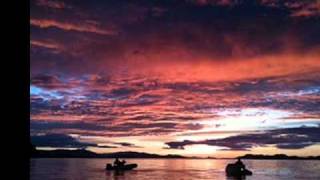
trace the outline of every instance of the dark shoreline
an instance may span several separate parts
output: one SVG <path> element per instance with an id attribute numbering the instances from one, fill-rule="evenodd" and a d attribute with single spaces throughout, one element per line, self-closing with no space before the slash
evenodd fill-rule
<path id="1" fill-rule="evenodd" d="M 243 156 L 238 157 L 242 159 L 253 160 L 320 160 L 320 156 L 309 156 L 305 157 L 295 156 L 288 156 L 284 154 L 268 155 L 259 155 L 247 154 Z"/>
<path id="2" fill-rule="evenodd" d="M 192 157 L 177 158 L 157 157 L 152 157 L 148 158 L 138 157 L 120 157 L 118 158 L 133 159 L 185 159 L 202 160 L 234 160 L 237 158 L 210 158 Z M 113 159 L 115 158 L 109 157 L 30 157 L 30 159 Z M 303 158 L 291 159 L 245 159 L 245 158 L 242 160 L 320 160 L 319 158 L 313 158 L 315 159 L 309 158 L 305 158 L 301 157 Z"/>
<path id="3" fill-rule="evenodd" d="M 99 154 L 86 150 L 33 150 L 30 157 L 33 158 L 118 158 L 142 158 L 146 159 L 150 158 L 167 159 L 203 159 L 199 157 L 187 157 L 179 155 L 172 154 L 166 155 L 151 154 L 142 152 L 134 152 L 130 151 L 122 152 L 107 153 L 103 154 Z"/>
<path id="4" fill-rule="evenodd" d="M 164 155 L 152 154 L 141 152 L 134 152 L 130 151 L 99 154 L 87 150 L 81 149 L 83 150 L 39 150 L 33 149 L 30 154 L 30 158 L 77 158 L 108 159 L 120 158 L 151 159 L 218 159 L 225 160 L 236 159 L 234 158 L 225 158 L 205 157 L 188 157 L 174 154 Z M 288 156 L 284 154 L 268 155 L 259 155 L 247 154 L 243 156 L 237 157 L 246 160 L 320 160 L 320 156 L 310 156 L 306 157 L 292 156 Z"/>

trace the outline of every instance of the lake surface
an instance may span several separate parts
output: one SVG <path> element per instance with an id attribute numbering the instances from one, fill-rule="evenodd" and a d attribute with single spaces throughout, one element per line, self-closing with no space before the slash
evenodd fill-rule
<path id="1" fill-rule="evenodd" d="M 115 180 L 158 180 L 167 179 L 171 180 L 214 179 L 230 180 L 233 178 L 227 178 L 224 171 L 226 164 L 236 161 L 234 160 L 193 159 L 126 159 L 127 163 L 137 163 L 139 167 L 134 170 L 125 172 L 121 174 L 116 174 L 112 172 L 108 172 L 104 170 L 105 164 L 113 162 L 113 159 L 30 159 L 30 180 L 106 180 L 110 179 Z M 290 180 L 294 179 L 301 180 L 309 179 L 320 180 L 320 161 L 314 160 L 243 160 L 243 161 L 248 169 L 252 170 L 253 174 L 252 176 L 248 176 L 244 179 L 251 180 Z"/>

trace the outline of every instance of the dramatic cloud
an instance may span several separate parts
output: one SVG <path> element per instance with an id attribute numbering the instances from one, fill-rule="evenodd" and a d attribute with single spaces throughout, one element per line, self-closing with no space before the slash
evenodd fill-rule
<path id="1" fill-rule="evenodd" d="M 249 150 L 254 147 L 260 146 L 273 145 L 280 149 L 301 149 L 305 147 L 320 143 L 319 127 L 302 127 L 300 128 L 282 129 L 276 130 L 272 130 L 263 132 L 259 132 L 250 134 L 244 134 L 236 136 L 233 136 L 221 139 L 217 139 L 200 141 L 191 141 L 187 140 L 179 142 L 167 142 L 166 144 L 171 148 L 184 149 L 184 146 L 191 145 L 200 144 L 204 144 L 212 146 L 220 146 L 226 148 L 229 150 Z"/>
<path id="2" fill-rule="evenodd" d="M 44 147 L 60 147 L 64 148 L 68 147 L 75 148 L 84 148 L 90 146 L 97 146 L 96 144 L 81 142 L 74 138 L 70 136 L 62 134 L 45 134 L 47 135 L 43 135 L 31 136 L 31 141 L 35 146 Z"/>
<path id="3" fill-rule="evenodd" d="M 64 22 L 60 22 L 55 20 L 47 19 L 30 19 L 30 24 L 34 26 L 36 26 L 40 28 L 48 28 L 53 27 L 68 31 L 75 31 L 84 32 L 95 33 L 103 35 L 111 35 L 115 34 L 115 32 L 106 30 L 100 29 L 97 27 L 90 24 L 76 24 Z"/>
<path id="4" fill-rule="evenodd" d="M 213 82 L 171 83 L 145 79 L 132 81 L 110 78 L 105 82 L 99 75 L 77 80 L 73 79 L 61 79 L 55 76 L 39 75 L 32 78 L 31 95 L 31 120 L 54 122 L 68 121 L 64 129 L 82 129 L 85 133 L 96 128 L 95 134 L 114 136 L 123 136 L 129 132 L 133 135 L 152 134 L 164 134 L 189 130 L 194 131 L 203 129 L 209 126 L 202 121 L 217 120 L 224 118 L 246 118 L 254 122 L 254 117 L 271 123 L 265 127 L 273 127 L 277 123 L 288 126 L 295 122 L 296 126 L 305 123 L 314 123 L 319 115 L 319 98 L 320 88 L 317 74 L 313 75 L 309 74 L 302 77 L 291 76 L 279 78 L 272 78 L 256 79 L 233 82 Z M 47 123 L 48 128 L 57 128 L 56 124 Z M 211 126 L 219 128 L 221 123 L 217 122 Z M 302 117 L 302 121 L 298 121 L 296 117 Z M 284 123 L 281 119 L 287 119 Z M 32 128 L 36 130 L 41 128 Z"/>
<path id="5" fill-rule="evenodd" d="M 40 147 L 53 148 L 93 148 L 91 147 L 100 148 L 118 148 L 122 147 L 139 148 L 144 148 L 140 146 L 138 146 L 134 145 L 136 144 L 125 142 L 119 142 L 105 141 L 101 144 L 89 142 L 91 141 L 85 138 L 86 137 L 67 135 L 63 134 L 51 133 L 46 133 L 48 134 L 32 135 L 31 138 L 31 142 L 36 146 L 42 148 Z M 57 127 L 57 129 L 61 128 L 61 126 L 57 125 L 57 122 L 55 125 L 51 125 Z M 50 129 L 50 126 L 45 128 Z M 79 126 L 75 127 L 78 128 Z"/>
<path id="6" fill-rule="evenodd" d="M 118 145 L 125 146 L 123 147 L 128 147 L 141 148 L 140 146 L 137 146 L 131 143 L 123 142 L 119 142 L 117 143 L 113 143 L 113 144 Z"/>
<path id="7" fill-rule="evenodd" d="M 56 39 L 60 44 L 64 44 L 65 51 L 53 59 L 50 66 L 59 73 L 62 67 L 71 73 L 79 69 L 88 73 L 103 71 L 109 74 L 115 72 L 129 72 L 164 75 L 170 78 L 179 78 L 188 68 L 189 72 L 184 79 L 192 74 L 200 79 L 208 77 L 208 74 L 216 74 L 211 79 L 221 80 L 223 75 L 228 76 L 232 73 L 238 74 L 250 71 L 244 67 L 242 61 L 246 61 L 257 73 L 251 72 L 251 75 L 257 75 L 284 74 L 288 71 L 299 72 L 303 66 L 319 65 L 316 60 L 319 54 L 312 55 L 313 52 L 318 52 L 320 40 L 317 35 L 320 29 L 317 16 L 304 19 L 295 19 L 292 15 L 289 1 L 282 6 L 280 2 L 250 3 L 243 2 L 231 7 L 227 4 L 234 4 L 233 1 L 205 1 L 201 7 L 189 1 L 167 1 L 161 2 L 151 1 L 131 2 L 105 1 L 97 3 L 82 1 L 77 2 L 69 1 L 70 4 L 74 3 L 75 8 L 57 13 L 32 6 L 31 21 L 31 39 L 39 41 L 47 38 Z M 41 60 L 37 64 L 32 64 L 31 68 L 38 72 Z M 65 58 L 66 54 L 77 54 L 76 60 L 69 60 L 73 57 Z M 153 15 L 154 8 L 162 10 L 160 15 Z M 80 32 L 89 32 L 85 35 L 73 33 L 68 33 L 69 31 Z M 301 6 L 310 6 L 316 2 L 310 1 Z M 33 59 L 43 58 L 39 52 Z M 215 4 L 225 4 L 228 6 L 221 6 Z M 302 62 L 298 59 L 306 59 Z M 98 34 L 102 36 L 93 35 Z"/>
<path id="8" fill-rule="evenodd" d="M 320 120 L 320 40 L 319 1 L 278 0 L 164 0 L 118 1 L 114 0 L 98 1 L 76 0 L 31 0 L 30 6 L 30 128 L 32 136 L 56 133 L 66 139 L 61 146 L 88 146 L 76 143 L 87 143 L 97 151 L 103 151 L 97 144 L 109 147 L 120 147 L 127 150 L 156 151 L 160 153 L 181 153 L 176 148 L 185 148 L 185 151 L 196 152 L 198 146 L 220 146 L 232 150 L 253 150 L 257 147 L 264 148 L 271 145 L 280 150 L 291 149 L 296 153 L 315 154 L 309 147 L 318 146 L 317 136 L 303 131 L 315 132 Z M 91 141 L 78 141 L 75 136 L 87 138 Z M 171 148 L 162 149 L 166 141 Z M 264 140 L 268 136 L 272 136 L 271 141 Z"/>
<path id="9" fill-rule="evenodd" d="M 77 122 L 66 123 L 64 122 L 47 122 L 31 121 L 30 124 L 30 129 L 31 131 L 35 130 L 39 131 L 43 131 L 45 132 L 49 130 L 52 130 L 53 132 L 59 129 L 73 129 L 86 130 L 101 131 L 106 130 L 106 128 L 102 126 L 100 126 L 95 123 Z"/>

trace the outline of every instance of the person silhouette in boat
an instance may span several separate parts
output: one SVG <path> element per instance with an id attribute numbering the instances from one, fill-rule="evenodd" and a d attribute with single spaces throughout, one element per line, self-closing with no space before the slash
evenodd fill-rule
<path id="1" fill-rule="evenodd" d="M 121 164 L 120 160 L 117 158 L 116 158 L 114 162 L 114 166 L 119 167 Z"/>
<path id="2" fill-rule="evenodd" d="M 124 166 L 126 162 L 125 160 L 120 161 L 119 158 L 116 158 L 114 162 L 114 166 L 119 167 L 124 167 Z"/>
<path id="3" fill-rule="evenodd" d="M 241 160 L 240 158 L 236 158 L 239 159 L 234 163 L 229 163 L 226 167 L 225 171 L 226 171 L 227 176 L 240 177 L 242 178 L 242 176 L 251 175 L 253 174 L 250 170 L 246 169 L 246 168 L 244 164 Z"/>
<path id="4" fill-rule="evenodd" d="M 242 169 L 240 170 L 245 170 L 246 169 L 244 164 L 243 163 L 239 157 L 237 161 L 235 164 L 236 165 L 240 168 Z"/>
<path id="5" fill-rule="evenodd" d="M 126 162 L 125 160 L 122 160 L 121 163 L 122 166 L 124 166 Z"/>

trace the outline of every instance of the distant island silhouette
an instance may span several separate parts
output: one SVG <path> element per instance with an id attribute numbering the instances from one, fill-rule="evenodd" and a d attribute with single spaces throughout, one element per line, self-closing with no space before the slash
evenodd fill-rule
<path id="1" fill-rule="evenodd" d="M 117 152 L 100 154 L 90 151 L 84 149 L 72 150 L 38 150 L 32 145 L 30 145 L 30 157 L 33 158 L 117 158 L 115 157 L 122 158 L 166 158 L 189 159 L 235 159 L 233 158 L 217 158 L 209 156 L 205 158 L 193 156 L 192 157 L 188 157 L 180 155 L 172 154 L 165 155 L 153 154 L 141 152 L 126 151 L 122 152 Z M 247 155 L 236 157 L 237 158 L 246 159 L 275 160 L 282 160 L 280 159 L 287 160 L 320 160 L 320 156 L 310 156 L 306 157 L 292 156 L 288 156 L 284 154 L 269 155 L 265 155 L 257 154 L 259 155 L 249 154 L 245 154 Z"/>
<path id="2" fill-rule="evenodd" d="M 151 154 L 142 152 L 136 152 L 128 151 L 122 152 L 106 153 L 102 154 L 94 153 L 94 152 L 83 149 L 75 150 L 37 150 L 33 147 L 31 147 L 30 156 L 30 157 L 35 158 L 117 158 L 115 157 L 122 158 L 199 158 L 197 157 L 187 157 L 179 155 L 172 154 L 166 155 Z"/>
<path id="3" fill-rule="evenodd" d="M 190 158 L 179 155 L 174 155 L 168 154 L 170 155 L 164 155 L 152 154 L 140 152 L 134 152 L 130 151 L 120 152 L 109 153 L 99 154 L 83 149 L 79 149 L 81 150 L 37 150 L 30 156 L 33 158 L 117 158 L 115 157 L 122 158 Z"/>
<path id="4" fill-rule="evenodd" d="M 268 155 L 264 155 L 258 154 L 259 155 L 251 154 L 247 154 L 243 156 L 239 156 L 238 158 L 245 159 L 254 159 L 269 160 L 267 159 L 274 160 L 320 160 L 320 156 L 309 156 L 305 157 L 295 156 L 290 156 L 283 154 Z"/>

